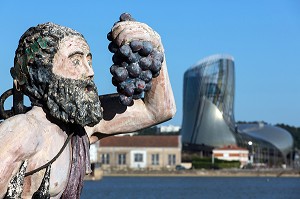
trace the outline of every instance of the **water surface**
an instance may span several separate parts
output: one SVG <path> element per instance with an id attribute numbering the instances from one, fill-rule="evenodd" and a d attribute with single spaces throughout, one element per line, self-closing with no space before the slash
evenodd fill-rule
<path id="1" fill-rule="evenodd" d="M 300 199 L 300 178 L 292 177 L 211 177 L 105 177 L 99 181 L 85 181 L 83 192 L 81 198 L 85 199 L 156 199 L 228 199 Z"/>

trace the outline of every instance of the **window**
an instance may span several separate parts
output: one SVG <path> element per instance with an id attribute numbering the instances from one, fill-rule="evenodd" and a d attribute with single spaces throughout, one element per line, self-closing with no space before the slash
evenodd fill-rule
<path id="1" fill-rule="evenodd" d="M 141 153 L 135 153 L 134 156 L 134 162 L 143 162 L 143 154 Z"/>
<path id="2" fill-rule="evenodd" d="M 159 165 L 159 154 L 152 154 L 151 158 L 152 162 L 152 165 Z"/>
<path id="3" fill-rule="evenodd" d="M 174 154 L 169 154 L 168 157 L 168 165 L 175 165 L 176 163 L 176 155 Z"/>
<path id="4" fill-rule="evenodd" d="M 126 154 L 119 154 L 118 157 L 118 164 L 121 165 L 125 165 L 126 163 Z"/>
<path id="5" fill-rule="evenodd" d="M 101 157 L 101 163 L 104 164 L 110 164 L 110 154 L 106 153 L 108 154 L 102 154 Z"/>

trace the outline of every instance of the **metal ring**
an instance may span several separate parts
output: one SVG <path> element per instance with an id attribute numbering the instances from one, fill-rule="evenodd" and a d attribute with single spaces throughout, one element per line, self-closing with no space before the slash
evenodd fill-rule
<path id="1" fill-rule="evenodd" d="M 6 91 L 1 95 L 0 100 L 0 119 L 6 119 L 13 116 L 14 114 L 13 115 L 13 111 L 12 109 L 10 110 L 5 110 L 4 107 L 4 103 L 8 97 L 12 96 L 13 94 L 13 89 L 10 89 Z"/>

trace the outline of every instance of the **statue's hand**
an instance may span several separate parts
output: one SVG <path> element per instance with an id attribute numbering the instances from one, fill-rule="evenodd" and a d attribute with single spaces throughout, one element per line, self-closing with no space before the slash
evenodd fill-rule
<path id="1" fill-rule="evenodd" d="M 161 43 L 161 39 L 158 33 L 148 26 L 147 24 L 135 21 L 133 19 L 131 20 L 122 21 L 115 23 L 111 31 L 111 36 L 113 40 L 119 47 L 125 44 L 127 44 L 134 40 L 146 41 L 150 41 L 152 43 L 153 47 L 158 49 L 161 52 L 163 52 L 163 48 Z"/>
<path id="2" fill-rule="evenodd" d="M 124 13 L 120 16 L 120 21 L 116 23 L 108 34 L 108 38 L 111 42 L 109 45 L 109 49 L 113 54 L 112 60 L 114 64 L 110 67 L 110 71 L 113 76 L 112 78 L 112 82 L 117 88 L 118 93 L 120 94 L 119 99 L 122 104 L 128 106 L 132 105 L 133 99 L 139 99 L 143 97 L 143 93 L 151 90 L 152 84 L 152 78 L 158 77 L 163 64 L 164 58 L 163 48 L 161 44 L 160 36 L 146 24 L 138 22 L 131 18 L 130 14 Z"/>
<path id="3" fill-rule="evenodd" d="M 99 124 L 94 126 L 92 130 L 87 130 L 93 141 L 100 139 L 108 135 L 134 132 L 144 128 L 164 122 L 172 118 L 176 111 L 176 107 L 172 89 L 170 84 L 163 47 L 160 36 L 154 30 L 144 23 L 137 22 L 130 17 L 130 15 L 122 14 L 119 22 L 115 23 L 110 32 L 108 33 L 107 38 L 110 42 L 108 48 L 111 53 L 113 53 L 112 59 L 113 65 L 109 68 L 112 75 L 112 84 L 117 87 L 118 94 L 102 97 L 101 102 L 103 109 L 104 118 Z"/>

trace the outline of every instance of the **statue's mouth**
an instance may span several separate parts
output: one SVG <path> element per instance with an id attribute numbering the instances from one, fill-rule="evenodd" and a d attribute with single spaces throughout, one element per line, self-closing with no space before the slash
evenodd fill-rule
<path id="1" fill-rule="evenodd" d="M 88 85 L 85 87 L 85 91 L 86 93 L 94 90 L 94 87 L 92 85 Z"/>

